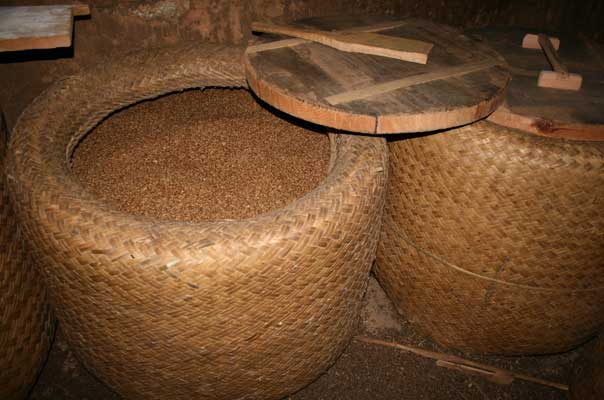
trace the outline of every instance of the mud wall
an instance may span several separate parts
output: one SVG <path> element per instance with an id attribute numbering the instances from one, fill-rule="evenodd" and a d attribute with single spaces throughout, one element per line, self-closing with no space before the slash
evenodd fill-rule
<path id="1" fill-rule="evenodd" d="M 267 19 L 282 22 L 309 16 L 330 15 L 341 13 L 356 14 L 363 13 L 421 17 L 463 28 L 493 25 L 515 25 L 521 27 L 581 32 L 600 41 L 604 40 L 604 2 L 597 0 L 572 1 L 568 0 L 336 0 L 89 0 L 92 10 L 91 18 L 78 20 L 75 25 L 75 45 L 73 49 L 10 53 L 0 53 L 0 105 L 5 115 L 9 128 L 13 126 L 20 112 L 35 96 L 56 79 L 78 71 L 83 67 L 105 61 L 138 48 L 168 44 L 183 40 L 206 40 L 215 42 L 246 43 L 250 36 L 249 26 L 252 20 Z M 31 0 L 27 4 L 66 4 L 73 0 Z M 24 4 L 19 0 L 0 0 L 0 6 Z"/>

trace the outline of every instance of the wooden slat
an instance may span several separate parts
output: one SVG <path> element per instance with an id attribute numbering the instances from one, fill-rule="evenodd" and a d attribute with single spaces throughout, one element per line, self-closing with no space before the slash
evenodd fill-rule
<path id="1" fill-rule="evenodd" d="M 342 51 L 367 54 L 393 58 L 405 61 L 414 62 L 422 64 L 426 63 L 433 44 L 417 40 L 407 38 L 383 35 L 371 32 L 360 32 L 356 31 L 342 32 L 330 32 L 311 29 L 304 29 L 291 26 L 279 25 L 269 23 L 253 22 L 252 29 L 257 32 L 264 32 L 285 35 L 303 39 L 319 43 Z"/>
<path id="2" fill-rule="evenodd" d="M 254 53 L 286 47 L 292 47 L 309 42 L 308 40 L 296 38 L 297 39 L 285 39 L 262 44 L 248 46 L 246 51 L 249 53 Z M 405 21 L 394 21 L 390 22 L 386 22 L 342 30 L 337 32 L 379 32 L 399 27 L 405 24 Z"/>
<path id="3" fill-rule="evenodd" d="M 246 50 L 247 53 L 256 53 L 266 51 L 273 50 L 286 47 L 293 47 L 304 43 L 308 43 L 308 41 L 303 39 L 299 39 L 288 39 L 271 42 L 254 45 L 249 46 Z"/>
<path id="4" fill-rule="evenodd" d="M 56 5 L 54 6 L 33 6 L 11 7 L 0 7 L 0 51 L 10 51 L 34 49 L 44 49 L 71 46 L 73 16 L 89 15 L 90 11 L 87 5 Z"/>
<path id="5" fill-rule="evenodd" d="M 568 69 L 563 64 L 559 57 L 557 52 L 553 45 L 551 40 L 547 36 L 543 34 L 538 34 L 538 40 L 539 44 L 546 55 L 546 56 L 554 71 L 564 73 L 568 73 Z"/>
<path id="6" fill-rule="evenodd" d="M 368 87 L 330 96 L 325 99 L 330 104 L 335 105 L 363 99 L 400 89 L 431 82 L 461 76 L 489 68 L 502 63 L 498 60 L 488 60 L 485 61 L 453 67 L 439 69 L 438 71 L 407 77 L 393 81 L 374 85 Z"/>

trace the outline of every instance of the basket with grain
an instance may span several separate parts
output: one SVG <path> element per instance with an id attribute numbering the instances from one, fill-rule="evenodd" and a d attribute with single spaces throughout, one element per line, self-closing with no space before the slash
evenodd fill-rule
<path id="1" fill-rule="evenodd" d="M 58 82 L 35 101 L 19 119 L 12 142 L 10 167 L 11 183 L 20 219 L 39 256 L 46 260 L 44 276 L 62 327 L 74 351 L 90 370 L 126 398 L 185 399 L 279 399 L 312 381 L 334 361 L 353 333 L 377 244 L 387 175 L 387 151 L 384 139 L 333 135 L 329 173 L 318 187 L 284 207 L 252 218 L 191 223 L 129 214 L 116 209 L 95 197 L 74 178 L 69 159 L 80 139 L 110 113 L 137 102 L 184 89 L 199 87 L 246 87 L 241 61 L 243 49 L 203 44 L 144 51 Z"/>

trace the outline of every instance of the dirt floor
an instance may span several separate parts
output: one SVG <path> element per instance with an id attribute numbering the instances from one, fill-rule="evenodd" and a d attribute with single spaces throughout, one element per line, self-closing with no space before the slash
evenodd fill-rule
<path id="1" fill-rule="evenodd" d="M 495 384 L 482 377 L 439 367 L 432 360 L 391 348 L 369 344 L 353 340 L 334 366 L 307 387 L 290 396 L 288 400 L 346 399 L 351 400 L 409 399 L 418 400 L 517 400 L 560 400 L 567 399 L 567 392 L 517 380 L 508 385 Z M 121 398 L 89 373 L 70 350 L 59 328 L 50 356 L 38 382 L 30 396 L 31 400 L 63 399 L 68 400 L 116 400 Z M 416 333 L 407 321 L 398 317 L 388 299 L 376 280 L 371 278 L 358 330 L 358 335 L 395 341 L 429 350 L 453 353 L 439 347 L 428 339 Z M 511 358 L 493 357 L 480 357 L 457 354 L 474 360 L 566 384 L 574 362 L 578 356 L 578 350 L 566 354 L 552 356 Z"/>

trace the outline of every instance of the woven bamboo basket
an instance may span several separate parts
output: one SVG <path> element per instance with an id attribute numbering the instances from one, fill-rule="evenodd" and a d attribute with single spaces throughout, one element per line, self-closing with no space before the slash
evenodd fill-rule
<path id="1" fill-rule="evenodd" d="M 0 317 L 0 399 L 24 399 L 34 383 L 48 352 L 54 330 L 54 322 L 47 298 L 45 289 L 41 283 L 36 266 L 18 228 L 6 185 L 4 171 L 7 135 L 7 131 L 0 111 Z"/>
<path id="2" fill-rule="evenodd" d="M 570 398 L 573 400 L 600 400 L 604 399 L 604 337 L 601 336 L 587 345 L 583 351 L 583 355 L 577 362 L 573 374 L 570 387 Z"/>
<path id="3" fill-rule="evenodd" d="M 127 399 L 278 399 L 310 383 L 335 360 L 353 333 L 377 244 L 384 201 L 387 169 L 387 149 L 385 139 L 333 135 L 330 172 L 319 187 L 284 208 L 246 220 L 225 220 L 197 224 L 163 221 L 129 215 L 113 210 L 83 189 L 70 172 L 69 157 L 79 140 L 109 113 L 141 100 L 192 87 L 244 87 L 246 83 L 240 61 L 244 49 L 207 45 L 184 45 L 160 51 L 146 51 L 59 82 L 32 104 L 19 119 L 11 144 L 10 172 L 19 215 L 39 255 L 49 262 L 44 274 L 62 327 L 71 346 L 87 367 Z"/>
<path id="4" fill-rule="evenodd" d="M 574 142 L 537 136 L 503 127 L 485 121 L 445 132 L 390 142 L 390 177 L 382 235 L 375 270 L 378 279 L 401 313 L 421 331 L 442 345 L 478 353 L 518 354 L 559 352 L 572 348 L 593 336 L 604 323 L 604 142 Z"/>

